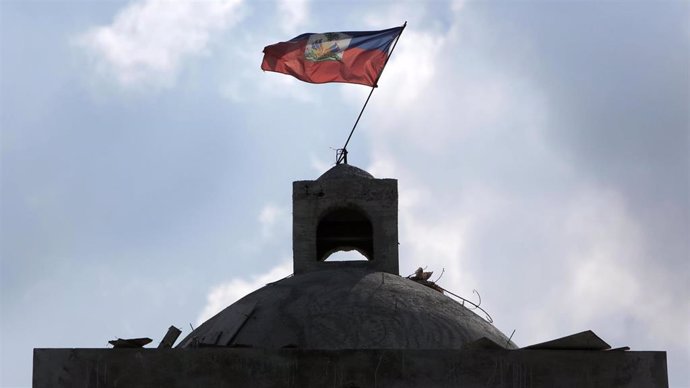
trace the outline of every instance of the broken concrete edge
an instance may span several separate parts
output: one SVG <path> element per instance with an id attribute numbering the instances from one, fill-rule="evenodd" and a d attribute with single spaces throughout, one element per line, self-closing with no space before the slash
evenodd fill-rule
<path id="1" fill-rule="evenodd" d="M 147 337 L 141 337 L 139 338 L 131 338 L 127 339 L 117 338 L 118 339 L 108 341 L 108 343 L 112 345 L 113 349 L 118 348 L 142 348 L 146 345 L 152 342 L 152 339 Z"/>
<path id="2" fill-rule="evenodd" d="M 611 346 L 594 333 L 592 330 L 587 330 L 581 332 L 552 340 L 524 347 L 524 349 L 557 350 L 607 350 L 611 349 Z"/>
<path id="3" fill-rule="evenodd" d="M 468 343 L 463 347 L 459 349 L 448 349 L 451 350 L 470 350 L 483 349 L 488 350 L 495 349 L 515 351 L 516 350 L 540 350 L 544 351 L 555 350 L 603 351 L 629 351 L 631 347 L 625 346 L 616 348 L 612 348 L 590 330 L 585 331 L 543 343 L 528 346 L 516 349 L 510 349 L 486 337 Z M 198 346 L 197 348 L 253 348 L 250 346 L 230 346 L 216 345 Z M 115 346 L 109 350 L 115 350 L 137 348 L 145 348 L 142 346 Z M 173 326 L 171 326 L 168 332 L 179 336 L 180 330 Z M 596 347 L 591 345 L 592 339 L 596 339 L 606 345 Z M 316 349 L 292 347 L 284 347 L 280 349 L 321 350 L 328 350 L 326 349 Z M 118 339 L 118 341 L 130 342 L 131 341 L 141 340 L 141 337 L 136 339 Z M 158 345 L 158 349 L 171 348 L 171 345 L 163 346 Z M 585 340 L 579 344 L 573 340 Z M 404 349 L 384 349 L 387 350 L 406 350 Z M 165 337 L 161 344 L 166 342 Z M 171 340 L 174 342 L 177 337 Z M 99 348 L 89 348 L 92 349 L 101 349 Z M 146 338 L 150 343 L 150 339 Z"/>
<path id="4" fill-rule="evenodd" d="M 171 348 L 177 340 L 181 334 L 181 330 L 173 325 L 171 325 L 163 338 L 159 344 L 157 348 Z"/>

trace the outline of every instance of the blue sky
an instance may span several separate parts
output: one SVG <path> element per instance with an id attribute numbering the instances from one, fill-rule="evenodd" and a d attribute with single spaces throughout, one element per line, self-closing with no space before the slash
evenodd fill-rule
<path id="1" fill-rule="evenodd" d="M 421 266 L 444 274 L 440 285 L 468 297 L 477 288 L 497 327 L 523 346 L 591 328 L 613 346 L 667 351 L 671 387 L 690 387 L 690 289 L 690 186 L 689 177 L 690 35 L 689 2 L 596 2 L 580 1 L 458 2 L 168 1 L 0 1 L 0 302 L 0 386 L 30 386 L 33 347 L 104 347 L 112 338 L 149 336 L 157 343 L 172 323 L 184 332 L 246 293 L 291 272 L 291 181 L 315 178 L 334 162 L 333 148 L 341 147 L 369 89 L 358 85 L 311 85 L 259 69 L 262 47 L 306 32 L 381 29 L 409 23 L 350 145 L 350 162 L 378 176 L 399 178 L 401 270 L 406 274 Z"/>

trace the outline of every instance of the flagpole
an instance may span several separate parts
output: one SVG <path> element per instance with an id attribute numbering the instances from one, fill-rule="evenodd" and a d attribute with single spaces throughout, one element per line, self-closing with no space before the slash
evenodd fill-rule
<path id="1" fill-rule="evenodd" d="M 347 146 L 366 107 L 374 91 L 377 86 L 379 80 L 395 48 L 400 37 L 406 26 L 407 22 L 405 21 L 400 32 L 397 37 L 386 59 L 380 72 L 377 77 L 363 106 L 344 145 L 342 149 L 337 150 L 337 154 L 336 165 L 343 163 L 347 164 Z"/>

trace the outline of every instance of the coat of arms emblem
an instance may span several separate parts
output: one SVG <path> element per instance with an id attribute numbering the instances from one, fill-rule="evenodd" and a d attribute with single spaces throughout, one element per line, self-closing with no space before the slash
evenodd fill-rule
<path id="1" fill-rule="evenodd" d="M 343 52 L 347 49 L 351 41 L 351 37 L 342 33 L 327 33 L 325 34 L 315 34 L 311 35 L 307 43 L 305 51 L 305 59 L 312 62 L 329 61 L 341 61 L 343 56 Z"/>

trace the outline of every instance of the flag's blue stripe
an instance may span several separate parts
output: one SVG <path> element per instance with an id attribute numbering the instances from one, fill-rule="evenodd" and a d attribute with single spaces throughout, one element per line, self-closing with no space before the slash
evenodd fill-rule
<path id="1" fill-rule="evenodd" d="M 395 38 L 401 31 L 403 27 L 397 27 L 379 31 L 358 31 L 340 32 L 352 37 L 349 48 L 357 47 L 363 50 L 379 50 L 387 52 L 391 44 Z M 307 40 L 309 37 L 315 33 L 304 33 L 290 40 L 292 41 Z"/>
<path id="2" fill-rule="evenodd" d="M 350 33 L 345 32 L 352 37 L 349 47 L 358 47 L 364 50 L 379 50 L 387 52 L 391 44 L 401 31 L 401 28 L 396 28 L 394 29 L 381 31 L 377 33 L 362 34 Z"/>

